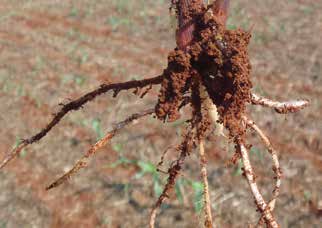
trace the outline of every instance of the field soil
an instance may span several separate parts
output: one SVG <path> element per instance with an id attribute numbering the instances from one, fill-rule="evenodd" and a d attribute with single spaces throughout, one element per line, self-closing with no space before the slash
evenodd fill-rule
<path id="1" fill-rule="evenodd" d="M 168 13 L 169 1 L 117 0 L 0 0 L 0 157 L 15 146 L 20 138 L 26 138 L 42 129 L 59 109 L 59 103 L 65 103 L 80 96 L 104 83 L 146 78 L 159 75 L 167 65 L 167 55 L 175 46 L 175 18 Z M 40 142 L 28 147 L 19 156 L 0 172 L 0 228 L 31 227 L 147 227 L 150 210 L 167 178 L 166 174 L 152 172 L 167 147 L 178 145 L 189 109 L 183 111 L 182 119 L 172 123 L 163 123 L 155 118 L 147 117 L 124 129 L 106 147 L 102 148 L 89 165 L 68 182 L 53 190 L 46 191 L 45 187 L 71 167 L 93 143 L 117 123 L 131 114 L 155 106 L 159 87 L 155 86 L 149 94 L 142 99 L 131 92 L 123 92 L 115 99 L 108 93 L 87 104 L 80 110 L 71 113 Z M 282 115 L 261 107 L 247 107 L 247 112 L 270 138 L 279 156 L 283 173 L 281 192 L 274 215 L 282 227 L 320 227 L 322 202 L 322 45 L 322 2 L 313 0 L 279 1 L 275 0 L 232 1 L 228 27 L 232 29 L 239 27 L 253 31 L 249 50 L 252 67 L 253 92 L 282 101 L 300 98 L 310 99 L 310 106 L 297 114 Z M 245 227 L 258 221 L 259 216 L 246 181 L 241 174 L 241 165 L 226 165 L 234 152 L 233 146 L 223 136 L 210 136 L 206 142 L 210 190 L 215 224 L 221 227 Z M 202 216 L 198 211 L 196 188 L 201 180 L 197 153 L 193 153 L 186 163 L 175 192 L 162 208 L 157 218 L 157 227 L 202 227 Z M 272 164 L 268 154 L 256 135 L 249 131 L 247 138 L 253 146 L 250 154 L 260 188 L 266 198 L 270 197 L 274 184 Z M 161 169 L 166 170 L 177 155 L 177 151 L 169 150 L 165 163 Z"/>

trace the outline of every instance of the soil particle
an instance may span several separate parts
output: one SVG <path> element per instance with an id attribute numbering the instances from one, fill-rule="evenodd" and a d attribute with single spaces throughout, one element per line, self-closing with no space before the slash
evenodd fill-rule
<path id="1" fill-rule="evenodd" d="M 184 92 L 187 91 L 189 82 L 190 74 L 190 55 L 180 50 L 175 50 L 169 54 L 168 61 L 168 68 L 163 71 L 164 78 L 161 87 L 158 103 L 156 107 L 156 114 L 158 118 L 164 120 L 166 119 L 171 122 L 177 120 L 180 116 L 179 111 L 179 106 L 182 101 Z"/>
<path id="2" fill-rule="evenodd" d="M 247 50 L 250 39 L 250 34 L 240 29 L 234 30 L 226 30 L 223 18 L 225 18 L 225 1 L 215 9 L 222 14 L 217 14 L 210 15 L 206 13 L 206 9 L 200 6 L 197 1 L 193 1 L 193 4 L 189 5 L 189 9 L 183 8 L 178 11 L 179 25 L 177 36 L 178 48 L 171 52 L 168 59 L 168 66 L 164 73 L 164 77 L 158 103 L 156 107 L 156 113 L 159 119 L 171 121 L 175 120 L 179 118 L 178 107 L 182 100 L 183 94 L 188 92 L 190 87 L 192 101 L 195 110 L 197 106 L 196 98 L 201 99 L 195 90 L 199 90 L 199 85 L 203 85 L 206 89 L 209 96 L 217 108 L 220 117 L 219 121 L 229 130 L 229 136 L 234 140 L 243 140 L 245 133 L 245 127 L 242 123 L 242 118 L 246 108 L 246 104 L 250 102 L 250 89 L 253 87 L 250 79 L 250 73 L 251 67 Z M 187 29 L 187 23 L 193 27 L 193 34 L 191 29 Z"/>

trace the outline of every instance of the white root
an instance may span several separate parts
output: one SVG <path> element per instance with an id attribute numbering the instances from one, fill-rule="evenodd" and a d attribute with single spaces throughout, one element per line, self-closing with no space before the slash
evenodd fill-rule
<path id="1" fill-rule="evenodd" d="M 277 112 L 282 114 L 291 113 L 297 112 L 301 110 L 309 105 L 309 101 L 307 100 L 298 100 L 283 102 L 274 101 L 264 97 L 262 97 L 253 93 L 251 95 L 251 100 L 254 105 L 261 105 L 265 107 L 269 107 L 274 109 Z"/>
<path id="2" fill-rule="evenodd" d="M 273 196 L 269 203 L 268 204 L 270 211 L 273 211 L 275 207 L 277 197 L 279 196 L 280 188 L 281 184 L 282 172 L 280 166 L 278 157 L 276 152 L 267 136 L 264 133 L 254 122 L 255 121 L 250 120 L 246 117 L 244 117 L 244 121 L 245 121 L 247 125 L 257 132 L 257 133 L 266 147 L 271 156 L 273 163 L 273 172 L 274 170 L 276 176 L 275 177 L 276 181 L 275 186 L 273 192 Z"/>
<path id="3" fill-rule="evenodd" d="M 204 141 L 201 139 L 199 143 L 199 155 L 201 170 L 201 174 L 202 180 L 204 187 L 203 198 L 204 196 L 204 212 L 205 220 L 204 224 L 206 228 L 212 228 L 213 226 L 213 221 L 212 216 L 210 196 L 209 189 L 207 169 L 207 161 L 204 148 Z M 202 104 L 202 115 L 205 116 L 209 116 L 215 125 L 215 134 L 222 134 L 223 130 L 223 125 L 219 123 L 218 122 L 219 117 L 216 106 L 214 105 L 207 92 L 204 86 L 200 85 L 199 89 L 200 93 L 200 96 Z"/>
<path id="4" fill-rule="evenodd" d="M 278 228 L 279 226 L 277 223 L 265 201 L 257 186 L 253 170 L 249 159 L 248 152 L 244 144 L 241 143 L 237 146 L 239 146 L 241 156 L 243 163 L 245 176 L 251 189 L 252 195 L 254 196 L 256 204 L 258 208 L 262 214 L 264 218 L 266 223 L 271 227 L 274 228 Z"/>
<path id="5" fill-rule="evenodd" d="M 204 145 L 204 143 L 202 139 L 199 144 L 199 151 L 201 170 L 201 174 L 202 180 L 204 187 L 204 191 L 203 195 L 204 199 L 204 203 L 205 223 L 205 227 L 210 228 L 212 228 L 213 224 L 212 214 L 211 209 L 211 203 L 210 199 L 209 186 L 207 176 L 208 178 L 207 170 L 206 165 L 207 167 L 207 162 L 205 154 Z"/>
<path id="6" fill-rule="evenodd" d="M 217 109 L 217 107 L 213 102 L 209 96 L 208 93 L 203 85 L 200 85 L 200 96 L 202 100 L 203 110 L 209 111 L 208 112 L 208 114 L 214 125 L 214 134 L 217 136 L 222 136 L 226 137 L 224 133 L 224 128 L 223 124 L 218 122 L 219 120 L 219 115 Z"/>

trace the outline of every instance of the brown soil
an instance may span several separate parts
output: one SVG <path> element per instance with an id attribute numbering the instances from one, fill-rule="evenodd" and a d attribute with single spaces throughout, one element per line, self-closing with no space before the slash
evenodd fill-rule
<path id="1" fill-rule="evenodd" d="M 167 66 L 167 55 L 174 47 L 174 29 L 169 20 L 168 5 L 161 1 L 125 1 L 132 7 L 128 10 L 119 4 L 124 1 L 67 0 L 60 4 L 47 0 L 22 1 L 18 0 L 2 0 L 0 7 L 0 158 L 12 148 L 18 138 L 32 135 L 45 126 L 52 117 L 51 113 L 59 108 L 58 103 L 78 97 L 95 88 L 103 82 L 117 82 L 157 75 Z M 97 134 L 92 128 L 93 120 L 100 119 L 103 132 L 110 130 L 112 125 L 131 114 L 153 106 L 158 90 L 154 88 L 142 101 L 132 94 L 121 93 L 116 100 L 109 95 L 104 95 L 68 116 L 42 141 L 26 149 L 22 155 L 0 172 L 0 227 L 12 228 L 23 227 L 146 227 L 148 214 L 157 197 L 154 193 L 151 174 L 137 179 L 138 167 L 126 164 L 113 168 L 109 166 L 119 159 L 120 152 L 127 158 L 156 164 L 165 149 L 176 144 L 185 124 L 179 121 L 167 125 L 150 119 L 126 129 L 106 147 L 102 149 L 93 162 L 84 170 L 64 185 L 50 192 L 44 190 L 45 186 L 71 166 L 97 140 Z M 321 216 L 315 208 L 321 208 L 322 152 L 322 130 L 321 105 L 322 87 L 321 72 L 322 60 L 320 40 L 322 2 L 314 0 L 300 1 L 255 0 L 251 2 L 244 0 L 232 1 L 229 26 L 240 26 L 247 30 L 255 23 L 249 48 L 252 65 L 252 79 L 255 92 L 279 100 L 310 98 L 311 106 L 303 112 L 286 116 L 258 107 L 248 107 L 253 119 L 269 136 L 279 155 L 284 175 L 282 180 L 281 195 L 277 202 L 275 214 L 282 227 L 320 227 Z M 216 225 L 220 227 L 242 227 L 256 223 L 259 215 L 254 209 L 254 204 L 247 185 L 241 176 L 237 166 L 225 167 L 234 150 L 224 138 L 211 136 L 205 140 L 208 160 L 209 181 Z M 199 227 L 200 216 L 194 210 L 194 193 L 190 185 L 181 184 L 184 194 L 183 203 L 178 200 L 175 193 L 170 194 L 170 199 L 161 210 L 158 219 L 158 227 Z M 251 160 L 256 167 L 257 179 L 265 195 L 270 196 L 273 176 L 270 159 L 253 134 L 249 133 L 248 138 L 253 145 Z M 194 156 L 187 160 L 180 178 L 194 182 L 200 181 L 198 159 Z M 170 150 L 166 156 L 167 160 L 174 160 L 178 155 L 176 150 Z M 69 80 L 71 75 L 84 77 L 84 83 Z M 187 119 L 190 109 L 182 109 L 182 119 Z M 166 175 L 160 174 L 161 183 L 165 183 Z M 114 23 L 120 23 L 115 30 Z M 163 169 L 171 165 L 166 163 Z"/>
<path id="2" fill-rule="evenodd" d="M 189 8 L 186 1 L 178 1 L 177 10 L 179 21 L 179 28 L 177 32 L 177 42 L 178 48 L 171 53 L 168 58 L 168 66 L 164 73 L 164 77 L 156 110 L 158 118 L 165 120 L 174 121 L 179 118 L 178 110 L 184 94 L 197 88 L 192 88 L 192 80 L 199 80 L 201 85 L 205 86 L 209 95 L 218 109 L 220 116 L 220 121 L 229 131 L 230 137 L 236 140 L 244 140 L 245 134 L 245 128 L 241 122 L 241 118 L 244 114 L 246 109 L 246 104 L 250 102 L 250 90 L 252 86 L 250 79 L 250 65 L 248 53 L 248 46 L 250 38 L 250 33 L 240 30 L 226 30 L 222 18 L 226 18 L 224 14 L 216 15 L 210 15 L 199 1 L 194 1 Z M 218 7 L 216 11 L 222 11 Z"/>

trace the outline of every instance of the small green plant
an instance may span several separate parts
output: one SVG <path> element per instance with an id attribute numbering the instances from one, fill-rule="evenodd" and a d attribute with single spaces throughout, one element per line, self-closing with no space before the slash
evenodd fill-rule
<path id="1" fill-rule="evenodd" d="M 194 206 L 195 210 L 197 213 L 201 213 L 203 208 L 204 208 L 203 193 L 204 195 L 204 184 L 200 182 L 192 182 L 191 185 L 194 191 Z"/>
<path id="2" fill-rule="evenodd" d="M 159 197 L 162 193 L 163 189 L 160 174 L 156 165 L 152 163 L 139 160 L 132 160 L 127 158 L 123 155 L 122 148 L 120 144 L 114 144 L 113 149 L 118 152 L 119 156 L 118 160 L 107 166 L 110 168 L 116 168 L 119 166 L 126 168 L 130 166 L 135 166 L 139 168 L 134 177 L 136 179 L 140 179 L 144 177 L 144 176 L 148 176 L 152 177 L 152 183 L 155 197 Z M 194 193 L 193 198 L 193 203 L 196 213 L 201 213 L 204 205 L 203 198 L 203 194 L 204 186 L 202 182 L 196 181 L 192 181 L 182 177 L 176 181 L 175 187 L 175 191 L 176 197 L 181 204 L 185 203 L 184 202 L 184 196 L 183 189 L 188 187 L 192 188 Z"/>
<path id="3" fill-rule="evenodd" d="M 0 228 L 7 228 L 7 223 L 9 222 L 4 221 L 0 221 Z"/>
<path id="4" fill-rule="evenodd" d="M 22 149 L 22 150 L 19 155 L 20 157 L 24 158 L 26 155 L 26 149 Z M 16 141 L 16 142 L 14 146 L 15 147 L 17 147 L 21 142 L 21 138 L 20 140 L 17 136 Z"/>
<path id="5" fill-rule="evenodd" d="M 75 84 L 74 83 L 78 85 L 79 86 L 83 86 L 86 81 L 86 77 L 82 75 L 76 74 L 66 74 L 62 76 L 62 78 L 61 83 L 64 84 L 62 85 L 71 83 Z"/>
<path id="6" fill-rule="evenodd" d="M 69 16 L 72 17 L 77 17 L 79 13 L 79 12 L 78 8 L 74 7 L 72 7 L 69 13 Z"/>
<path id="7" fill-rule="evenodd" d="M 112 27 L 113 31 L 117 30 L 119 28 L 124 26 L 127 27 L 131 25 L 131 20 L 128 18 L 124 18 L 116 16 L 109 16 L 107 20 L 107 23 Z"/>
<path id="8" fill-rule="evenodd" d="M 94 119 L 92 122 L 92 128 L 95 132 L 97 136 L 97 140 L 99 140 L 103 138 L 104 137 L 104 133 L 101 127 L 101 120 L 99 119 Z"/>
<path id="9" fill-rule="evenodd" d="M 243 173 L 243 169 L 242 171 L 243 165 L 243 164 L 241 160 L 239 160 L 236 167 L 235 168 L 233 174 L 235 176 L 241 176 Z"/>

